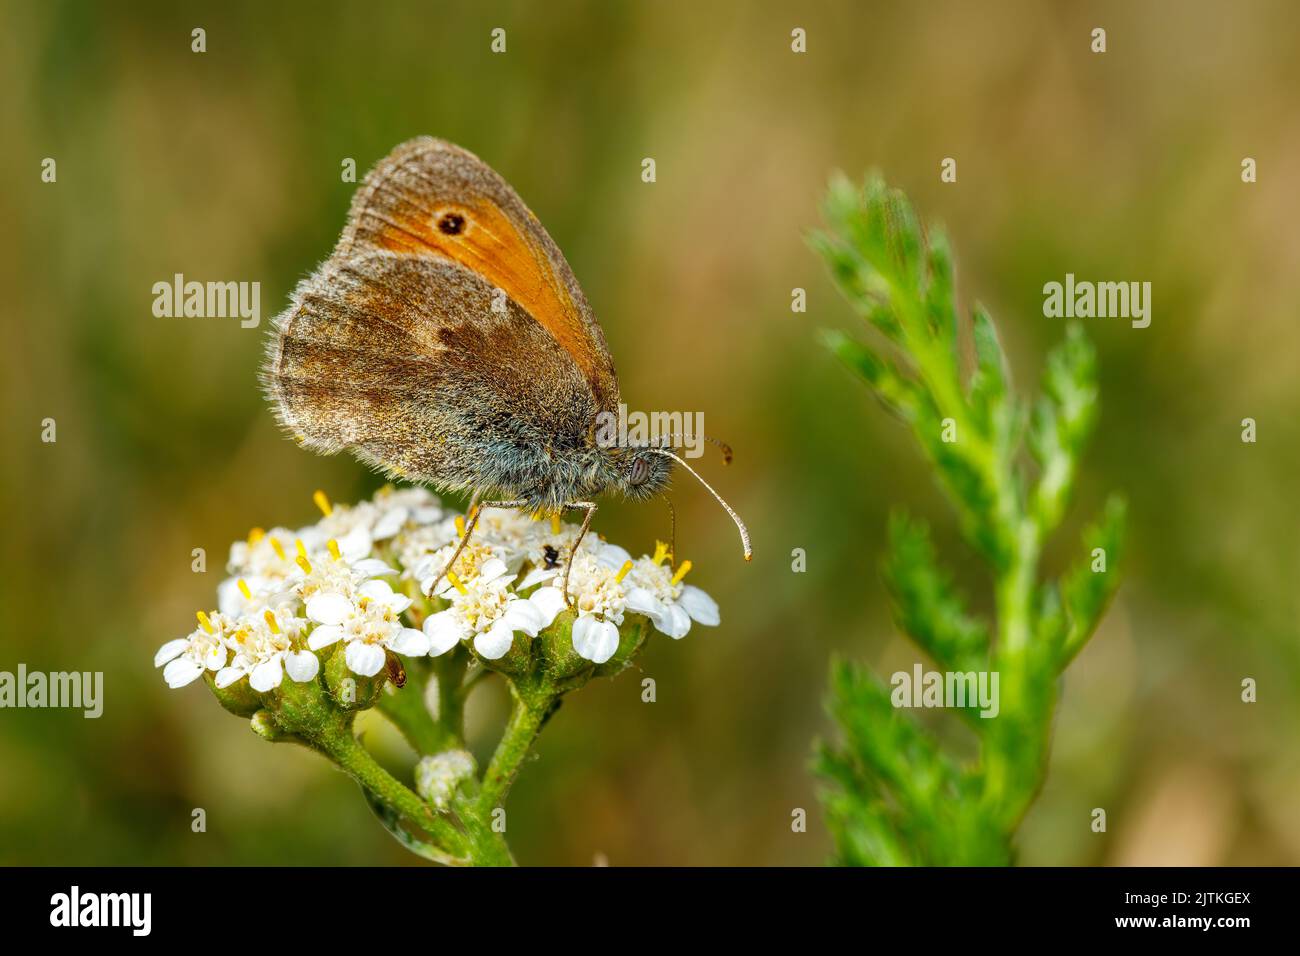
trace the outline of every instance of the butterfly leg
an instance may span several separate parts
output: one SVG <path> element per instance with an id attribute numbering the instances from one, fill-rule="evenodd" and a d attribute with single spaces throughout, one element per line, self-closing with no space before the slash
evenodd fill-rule
<path id="1" fill-rule="evenodd" d="M 437 586 L 453 567 L 466 547 L 482 513 L 487 508 L 517 508 L 526 507 L 529 502 L 522 500 L 513 500 L 478 502 L 476 493 L 472 500 L 465 529 L 457 548 L 450 559 L 431 584 L 428 593 L 432 596 Z"/>
<path id="2" fill-rule="evenodd" d="M 580 509 L 585 511 L 584 518 L 577 536 L 572 547 L 565 571 L 562 591 L 567 607 L 573 607 L 575 603 L 569 592 L 569 580 L 573 560 L 583 539 L 588 531 L 597 508 L 596 503 L 587 501 L 569 502 L 563 505 L 563 510 Z"/>

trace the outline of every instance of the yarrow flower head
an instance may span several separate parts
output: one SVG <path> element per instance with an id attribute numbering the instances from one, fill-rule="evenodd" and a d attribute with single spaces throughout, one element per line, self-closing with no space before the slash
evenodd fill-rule
<path id="1" fill-rule="evenodd" d="M 681 581 L 692 565 L 686 560 L 674 567 L 667 544 L 639 559 L 590 533 L 576 550 L 578 526 L 505 509 L 485 509 L 478 516 L 469 542 L 449 565 L 468 529 L 467 516 L 447 513 L 435 497 L 422 488 L 386 489 L 355 505 L 335 505 L 320 491 L 313 497 L 322 515 L 316 523 L 299 528 L 256 529 L 231 546 L 227 579 L 218 587 L 218 610 L 199 613 L 199 626 L 185 637 L 167 642 L 154 657 L 170 687 L 183 687 L 206 673 L 217 690 L 242 686 L 261 696 L 282 687 L 285 677 L 304 686 L 324 679 L 322 664 L 337 652 L 346 670 L 359 677 L 379 678 L 396 657 L 413 660 L 466 652 L 487 667 L 524 666 L 551 645 L 532 641 L 553 631 L 589 667 L 606 663 L 617 653 L 630 616 L 675 639 L 684 636 L 693 624 L 718 625 L 718 606 L 703 591 Z M 627 646 L 620 660 L 634 652 L 639 644 Z"/>

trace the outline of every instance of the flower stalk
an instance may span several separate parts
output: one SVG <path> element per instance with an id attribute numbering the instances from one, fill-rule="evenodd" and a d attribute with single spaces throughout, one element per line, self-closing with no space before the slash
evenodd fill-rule
<path id="1" fill-rule="evenodd" d="M 542 680 L 531 686 L 511 685 L 512 707 L 504 732 L 485 773 L 478 803 L 480 810 L 489 813 L 495 808 L 502 805 L 545 720 L 558 704 L 559 695 Z"/>

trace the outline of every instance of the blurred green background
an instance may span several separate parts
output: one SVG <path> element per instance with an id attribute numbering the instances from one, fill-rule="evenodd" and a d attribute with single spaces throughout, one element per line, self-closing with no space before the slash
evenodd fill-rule
<path id="1" fill-rule="evenodd" d="M 833 651 L 868 660 L 885 674 L 915 659 L 892 630 L 877 570 L 888 509 L 901 505 L 928 519 L 971 593 L 986 586 L 909 438 L 815 342 L 818 326 L 855 324 L 804 241 L 829 173 L 877 168 L 951 232 L 963 306 L 981 298 L 997 319 L 1021 383 L 1032 383 L 1062 323 L 1042 317 L 1042 284 L 1064 277 L 1153 282 L 1153 324 L 1140 331 L 1117 319 L 1086 323 L 1100 351 L 1103 411 L 1071 526 L 1049 559 L 1063 562 L 1079 526 L 1112 488 L 1131 499 L 1131 552 L 1118 602 L 1067 678 L 1049 781 L 1021 834 L 1024 863 L 1300 863 L 1300 512 L 1294 496 L 1300 456 L 1300 234 L 1298 17 L 1293 3 L 887 3 L 755 4 L 646 0 L 604 3 L 3 4 L 0 9 L 2 371 L 4 454 L 0 670 L 103 670 L 106 705 L 97 722 L 74 711 L 0 710 L 0 863 L 412 863 L 370 815 L 353 783 L 306 750 L 263 743 L 197 686 L 170 692 L 150 664 L 153 651 L 211 604 L 229 543 L 251 527 L 313 520 L 312 490 L 351 501 L 379 483 L 350 457 L 315 458 L 280 436 L 255 384 L 266 328 L 294 286 L 334 245 L 354 186 L 339 180 L 345 157 L 364 170 L 400 141 L 428 132 L 475 150 L 515 186 L 565 251 L 602 322 L 632 408 L 703 410 L 709 430 L 735 445 L 734 466 L 701 465 L 752 526 L 757 558 L 745 566 L 730 521 L 700 489 L 678 481 L 679 551 L 723 609 L 723 627 L 652 641 L 639 666 L 658 683 L 658 702 L 642 704 L 637 671 L 574 694 L 551 723 L 510 799 L 510 839 L 521 863 L 820 864 L 829 851 L 807 765 Z M 262 327 L 243 330 L 234 319 L 155 319 L 151 286 L 180 272 L 190 279 L 261 281 Z M 636 551 L 666 532 L 662 507 L 610 503 L 597 530 Z M 499 684 L 476 701 L 472 742 L 488 748 L 505 709 Z M 378 729 L 374 738 L 390 765 L 405 755 Z M 1108 29 L 1108 53 L 1089 52 L 1092 27 Z M 1091 833 L 1091 808 L 1108 809 L 1109 833 Z M 939 183 L 944 156 L 958 159 L 958 183 Z M 1258 680 L 1259 703 L 1240 702 L 1242 678 Z M 191 573 L 191 548 L 207 549 L 209 572 Z M 491 28 L 507 30 L 507 53 L 489 52 Z M 1258 160 L 1259 183 L 1240 182 L 1245 156 Z M 808 290 L 808 313 L 791 313 L 792 288 Z M 1245 416 L 1258 420 L 1258 444 L 1240 442 Z M 807 29 L 807 54 L 790 52 L 792 28 Z M 57 159 L 57 184 L 40 182 L 42 158 Z M 791 549 L 807 549 L 807 573 L 791 573 Z M 808 833 L 791 832 L 792 809 L 809 811 Z M 207 53 L 190 52 L 192 28 L 207 30 Z M 190 832 L 193 807 L 207 810 L 207 833 Z M 656 158 L 658 182 L 641 182 L 642 158 Z M 57 444 L 39 441 L 45 417 L 57 420 Z"/>

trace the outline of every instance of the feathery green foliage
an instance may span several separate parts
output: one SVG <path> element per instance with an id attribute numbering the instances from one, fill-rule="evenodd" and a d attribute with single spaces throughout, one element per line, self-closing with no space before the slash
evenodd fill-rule
<path id="1" fill-rule="evenodd" d="M 1031 408 L 1017 397 L 993 321 L 980 305 L 972 311 L 973 370 L 963 371 L 950 251 L 942 232 L 923 229 L 905 195 L 872 176 L 861 189 L 840 176 L 832 182 L 823 208 L 828 228 L 810 238 L 847 300 L 879 335 L 867 342 L 834 330 L 823 335 L 829 348 L 865 379 L 884 406 L 910 426 L 959 518 L 963 535 L 990 569 L 996 624 L 974 618 L 944 570 L 922 522 L 895 514 L 883 573 L 897 625 L 942 671 L 998 673 L 1001 702 L 996 716 L 985 718 L 970 704 L 957 711 L 976 738 L 978 759 L 963 761 L 951 756 L 911 714 L 894 706 L 889 688 L 858 664 L 834 662 L 828 707 L 841 739 L 819 745 L 815 766 L 827 785 L 822 797 L 840 863 L 855 865 L 1007 864 L 1013 861 L 1015 831 L 1045 778 L 1059 676 L 1092 633 L 1119 583 L 1117 567 L 1124 529 L 1124 502 L 1114 496 L 1085 534 L 1078 563 L 1058 580 L 1044 579 L 1038 566 L 1045 541 L 1061 524 L 1097 413 L 1096 355 L 1077 324 L 1048 358 L 1040 396 Z"/>

